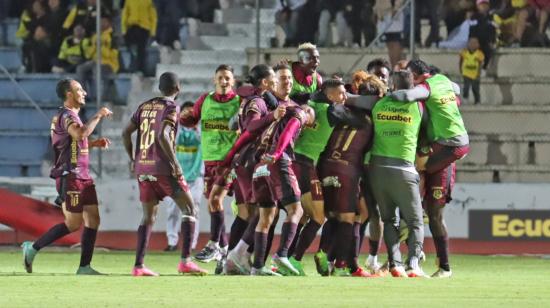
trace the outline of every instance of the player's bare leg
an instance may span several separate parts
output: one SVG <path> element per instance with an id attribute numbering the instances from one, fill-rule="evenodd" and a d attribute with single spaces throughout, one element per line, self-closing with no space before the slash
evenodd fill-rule
<path id="1" fill-rule="evenodd" d="M 182 246 L 181 259 L 178 265 L 178 272 L 182 274 L 199 275 L 206 275 L 207 271 L 201 268 L 191 260 L 191 250 L 195 228 L 197 210 L 195 207 L 192 197 L 188 191 L 182 191 L 173 196 L 173 199 L 182 212 L 181 232 L 182 242 Z"/>
<path id="2" fill-rule="evenodd" d="M 143 264 L 145 253 L 151 234 L 152 228 L 156 220 L 158 209 L 158 200 L 148 202 L 142 202 L 142 219 L 139 227 L 137 231 L 137 240 L 136 255 L 135 264 L 131 274 L 134 276 L 158 276 L 159 274 L 149 269 Z"/>

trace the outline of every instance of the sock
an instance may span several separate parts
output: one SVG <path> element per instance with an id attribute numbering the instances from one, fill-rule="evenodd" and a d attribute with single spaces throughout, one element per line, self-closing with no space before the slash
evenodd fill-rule
<path id="1" fill-rule="evenodd" d="M 369 240 L 369 254 L 373 256 L 376 256 L 378 254 L 379 246 L 379 241 L 377 241 Z"/>
<path id="2" fill-rule="evenodd" d="M 70 233 L 71 233 L 65 224 L 66 223 L 61 223 L 56 225 L 51 228 L 37 240 L 34 243 L 32 247 L 37 251 L 49 245 L 55 241 Z"/>
<path id="3" fill-rule="evenodd" d="M 223 216 L 224 218 L 223 212 L 221 212 L 222 216 L 222 223 L 220 229 L 219 246 L 227 248 L 228 244 L 228 240 L 226 232 L 226 227 L 225 222 Z"/>
<path id="4" fill-rule="evenodd" d="M 253 253 L 254 245 L 254 235 L 256 226 L 259 220 L 259 215 L 256 215 L 250 219 L 247 227 L 242 237 L 242 239 L 247 245 L 248 243 L 248 250 L 246 250 L 250 253 Z"/>
<path id="5" fill-rule="evenodd" d="M 90 265 L 93 255 L 95 244 L 97 234 L 97 230 L 86 227 L 85 226 L 81 236 L 81 252 L 80 267 L 86 266 Z"/>
<path id="6" fill-rule="evenodd" d="M 347 254 L 349 253 L 352 240 L 353 236 L 353 224 L 348 223 L 344 222 L 339 222 L 338 227 L 336 231 L 335 244 L 333 250 L 336 256 L 336 261 L 337 267 L 343 263 L 347 260 Z"/>
<path id="7" fill-rule="evenodd" d="M 191 253 L 191 246 L 193 241 L 193 237 L 195 230 L 195 221 L 185 220 L 183 220 L 181 224 L 182 247 L 181 256 L 182 259 L 186 259 L 190 257 Z"/>
<path id="8" fill-rule="evenodd" d="M 359 234 L 359 251 L 361 251 L 361 250 L 365 236 L 366 232 L 366 229 L 368 225 L 368 219 L 367 221 L 361 224 L 360 223 Z"/>
<path id="9" fill-rule="evenodd" d="M 145 254 L 146 247 L 147 248 L 151 233 L 152 229 L 152 226 L 148 225 L 141 225 L 138 227 L 137 234 L 137 241 L 136 254 L 135 267 L 142 267 Z"/>
<path id="10" fill-rule="evenodd" d="M 294 239 L 298 225 L 294 223 L 290 222 L 285 222 L 282 226 L 280 241 L 279 248 L 276 254 L 280 257 L 288 257 L 288 250 Z"/>
<path id="11" fill-rule="evenodd" d="M 268 232 L 267 239 L 266 250 L 264 256 L 264 265 L 267 260 L 267 258 L 270 254 L 274 236 L 276 224 L 276 221 L 271 225 L 269 230 Z"/>
<path id="12" fill-rule="evenodd" d="M 294 255 L 296 260 L 300 261 L 308 247 L 309 247 L 315 238 L 318 231 L 321 227 L 321 225 L 311 218 L 310 221 L 306 224 L 301 233 L 298 242 L 296 246 L 295 254 Z"/>
<path id="13" fill-rule="evenodd" d="M 233 250 L 238 243 L 239 241 L 242 237 L 248 225 L 248 221 L 245 220 L 238 216 L 237 216 L 234 221 L 231 227 L 229 239 L 229 245 L 228 249 L 229 251 Z"/>
<path id="14" fill-rule="evenodd" d="M 335 231 L 338 224 L 338 220 L 335 218 L 329 218 L 325 223 L 322 228 L 321 236 L 318 250 L 322 250 L 326 253 L 330 251 L 331 250 L 332 242 L 333 235 Z"/>
<path id="15" fill-rule="evenodd" d="M 222 232 L 223 218 L 223 212 L 219 211 L 221 212 L 212 212 L 210 213 L 211 219 L 211 224 L 210 228 L 211 234 L 210 241 L 218 243 L 220 241 L 220 237 Z"/>
<path id="16" fill-rule="evenodd" d="M 304 225 L 305 224 L 299 223 L 297 226 L 297 227 L 294 238 L 290 246 L 288 251 L 288 255 L 291 256 L 294 254 L 295 248 L 302 229 Z"/>
<path id="17" fill-rule="evenodd" d="M 436 250 L 437 257 L 439 258 L 439 267 L 447 271 L 450 271 L 450 267 L 448 259 L 448 238 L 446 237 L 433 237 L 434 243 Z"/>
<path id="18" fill-rule="evenodd" d="M 267 240 L 268 236 L 266 233 L 256 232 L 255 231 L 254 238 L 255 245 L 254 252 L 254 260 L 253 267 L 257 269 L 262 269 L 265 264 L 264 260 L 265 258 L 265 253 L 267 245 Z"/>
<path id="19" fill-rule="evenodd" d="M 350 251 L 348 257 L 348 267 L 350 268 L 351 272 L 354 272 L 359 268 L 358 259 L 360 252 L 361 247 L 360 246 L 360 230 L 361 224 L 357 222 L 356 221 L 353 225 L 352 242 L 350 246 Z"/>

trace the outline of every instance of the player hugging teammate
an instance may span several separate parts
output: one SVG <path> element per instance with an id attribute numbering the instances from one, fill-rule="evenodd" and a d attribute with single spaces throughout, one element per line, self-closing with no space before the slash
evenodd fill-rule
<path id="1" fill-rule="evenodd" d="M 190 111 L 180 112 L 175 102 L 181 88 L 178 76 L 169 72 L 160 75 L 159 86 L 162 95 L 142 103 L 135 112 L 123 132 L 123 142 L 138 180 L 143 214 L 137 233 L 136 260 L 131 274 L 135 276 L 155 276 L 159 275 L 144 265 L 144 259 L 160 199 L 170 196 L 182 211 L 182 251 L 177 270 L 181 274 L 203 275 L 207 272 L 192 261 L 191 246 L 197 211 L 175 155 L 175 135 L 180 124 L 189 127 L 201 125 L 202 158 L 205 162 L 205 193 L 211 218 L 210 241 L 194 258 L 202 262 L 217 260 L 216 274 L 239 275 L 298 276 L 305 274 L 302 258 L 322 227 L 322 236 L 314 258 L 318 273 L 325 276 L 377 277 L 389 273 L 396 277 L 426 277 L 422 269 L 424 232 L 423 210 L 428 213 L 430 230 L 436 247 L 439 269 L 431 277 L 448 277 L 452 275 L 448 258 L 448 239 L 443 216 L 444 205 L 449 202 L 454 181 L 455 163 L 469 152 L 468 136 L 459 111 L 459 87 L 420 60 L 414 60 L 391 73 L 388 62 L 377 58 L 369 63 L 367 70 L 354 73 L 351 85 L 346 85 L 339 79 L 322 80 L 317 69 L 320 63 L 319 53 L 314 45 L 308 43 L 298 46 L 298 62 L 283 61 L 274 68 L 261 64 L 254 66 L 247 75 L 246 84 L 234 90 L 233 68 L 221 64 L 214 73 L 215 90 L 201 96 Z M 65 197 L 66 222 L 53 228 L 35 243 L 24 243 L 24 260 L 27 271 L 31 272 L 34 256 L 44 246 L 76 229 L 84 220 L 83 254 L 78 274 L 97 274 L 90 266 L 98 223 L 97 204 L 93 183 L 87 173 L 87 146 L 106 147 L 110 141 L 103 139 L 87 143 L 87 138 L 101 118 L 110 115 L 110 111 L 103 109 L 85 126 L 76 115 L 86 96 L 76 82 L 68 80 L 60 83 L 57 91 L 66 103 L 54 120 L 52 131 L 57 161 L 51 175 L 57 179 L 61 197 Z M 230 191 L 234 192 L 238 211 L 227 240 L 225 232 L 223 200 Z M 279 245 L 266 266 L 281 209 L 285 214 Z M 370 248 L 365 270 L 359 265 L 358 258 L 367 226 L 370 231 L 369 242 Z M 378 263 L 378 250 L 382 232 L 388 252 L 387 267 Z M 82 198 L 67 195 L 64 185 L 73 185 Z M 409 248 L 406 260 L 401 258 L 400 243 L 404 239 Z M 69 141 L 77 144 L 77 158 L 70 158 Z M 136 131 L 135 147 L 131 136 Z"/>

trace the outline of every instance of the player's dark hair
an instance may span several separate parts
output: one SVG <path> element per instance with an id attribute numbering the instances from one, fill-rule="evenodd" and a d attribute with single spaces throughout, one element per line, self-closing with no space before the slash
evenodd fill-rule
<path id="1" fill-rule="evenodd" d="M 342 80 L 338 79 L 328 79 L 324 81 L 323 82 L 321 88 L 322 91 L 326 93 L 327 90 L 330 89 L 336 88 L 340 86 L 344 86 L 345 84 Z"/>
<path id="2" fill-rule="evenodd" d="M 418 59 L 414 59 L 409 61 L 406 68 L 410 70 L 412 72 L 417 75 L 422 75 L 428 73 L 430 73 L 430 68 L 428 64 L 421 60 Z"/>
<path id="3" fill-rule="evenodd" d="M 290 65 L 286 64 L 283 64 L 282 63 L 275 65 L 273 68 L 274 72 L 276 72 L 280 70 L 287 69 L 287 70 L 291 70 L 291 69 Z"/>
<path id="4" fill-rule="evenodd" d="M 390 63 L 386 59 L 380 58 L 375 58 L 368 63 L 366 68 L 367 72 L 369 72 L 374 68 L 378 66 L 387 68 L 389 72 L 390 71 L 391 71 Z"/>
<path id="5" fill-rule="evenodd" d="M 231 71 L 229 72 L 234 73 L 234 70 L 232 66 L 226 64 L 222 64 L 220 65 L 216 68 L 215 73 L 219 72 L 220 71 Z"/>
<path id="6" fill-rule="evenodd" d="M 187 107 L 192 107 L 194 106 L 194 102 L 190 101 L 185 101 L 180 107 L 180 109 L 189 108 Z"/>
<path id="7" fill-rule="evenodd" d="M 411 72 L 401 70 L 403 71 L 395 71 L 390 74 L 390 84 L 392 84 L 395 90 L 407 89 L 411 89 L 413 86 L 413 77 Z"/>
<path id="8" fill-rule="evenodd" d="M 65 100 L 66 98 L 66 93 L 71 91 L 72 87 L 71 86 L 71 82 L 74 80 L 72 79 L 61 79 L 57 84 L 56 89 L 56 93 L 58 97 L 62 100 Z"/>
<path id="9" fill-rule="evenodd" d="M 429 70 L 430 75 L 435 75 L 441 73 L 441 72 L 440 68 L 434 65 L 430 65 L 429 67 L 430 71 Z"/>
<path id="10" fill-rule="evenodd" d="M 246 78 L 246 82 L 251 84 L 255 87 L 258 87 L 261 83 L 261 81 L 269 76 L 273 71 L 273 69 L 267 65 L 263 64 L 258 64 L 251 69 L 247 77 Z"/>
<path id="11" fill-rule="evenodd" d="M 159 89 L 163 95 L 168 96 L 174 94 L 177 90 L 178 92 L 179 84 L 179 80 L 176 74 L 172 72 L 165 72 L 160 76 L 159 81 Z"/>

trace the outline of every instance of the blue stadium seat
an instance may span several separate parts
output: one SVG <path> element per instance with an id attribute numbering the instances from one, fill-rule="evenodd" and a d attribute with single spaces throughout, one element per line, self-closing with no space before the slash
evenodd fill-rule
<path id="1" fill-rule="evenodd" d="M 50 121 L 56 112 L 59 106 L 55 105 L 43 106 L 42 110 L 45 112 L 48 118 L 47 120 L 33 107 L 28 103 L 2 103 L 0 106 L 0 132 L 36 131 L 47 132 L 50 127 Z M 82 118 L 88 118 L 96 112 L 95 106 L 87 106 L 84 114 L 81 110 L 80 114 Z"/>
<path id="2" fill-rule="evenodd" d="M 4 66 L 8 71 L 12 72 L 16 72 L 22 67 L 21 56 L 18 48 L 14 47 L 0 47 L 0 65 Z"/>

